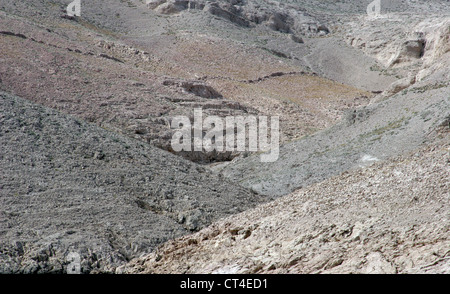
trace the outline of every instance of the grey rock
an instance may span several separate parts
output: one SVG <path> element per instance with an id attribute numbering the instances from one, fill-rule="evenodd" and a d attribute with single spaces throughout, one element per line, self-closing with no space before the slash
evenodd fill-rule
<path id="1" fill-rule="evenodd" d="M 219 218 L 235 213 L 235 206 L 241 211 L 264 201 L 262 197 L 221 178 L 202 167 L 159 149 L 97 127 L 5 93 L 0 92 L 0 139 L 2 147 L 0 158 L 2 168 L 0 172 L 2 187 L 0 191 L 0 256 L 1 272 L 41 273 L 66 272 L 68 264 L 66 257 L 71 251 L 81 254 L 81 272 L 108 272 L 129 259 L 151 251 L 162 242 L 202 228 Z M 185 224 L 177 223 L 180 212 L 186 214 Z"/>

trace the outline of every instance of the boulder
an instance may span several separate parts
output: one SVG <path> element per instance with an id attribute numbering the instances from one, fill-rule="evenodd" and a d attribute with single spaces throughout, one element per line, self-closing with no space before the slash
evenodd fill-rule
<path id="1" fill-rule="evenodd" d="M 159 5 L 155 8 L 156 13 L 157 12 L 163 14 L 173 14 L 178 13 L 188 8 L 189 1 L 183 0 L 172 0 Z"/>
<path id="2" fill-rule="evenodd" d="M 267 22 L 267 26 L 273 30 L 285 33 L 289 33 L 291 30 L 287 22 L 288 20 L 288 16 L 284 14 L 279 13 L 275 13 L 273 14 L 272 14 Z"/>

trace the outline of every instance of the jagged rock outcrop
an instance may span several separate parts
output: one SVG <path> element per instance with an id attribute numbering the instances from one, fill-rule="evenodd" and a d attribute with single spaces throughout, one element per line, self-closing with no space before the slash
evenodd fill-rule
<path id="1" fill-rule="evenodd" d="M 284 7 L 284 4 L 277 5 L 271 2 L 244 1 L 236 0 L 214 1 L 192 0 L 194 1 L 182 0 L 156 0 L 149 3 L 148 7 L 159 13 L 166 14 L 172 14 L 181 12 L 190 9 L 202 10 L 213 15 L 229 21 L 237 25 L 244 27 L 254 27 L 257 25 L 263 25 L 275 31 L 286 33 L 293 33 L 298 35 L 317 36 L 322 36 L 330 33 L 330 30 L 325 24 L 318 21 L 303 12 L 302 8 L 295 6 Z"/>
<path id="2" fill-rule="evenodd" d="M 240 26 L 246 27 L 250 27 L 250 22 L 244 18 L 239 15 L 240 14 L 240 10 L 236 8 L 232 5 L 226 3 L 222 5 L 221 5 L 217 2 L 207 2 L 204 7 L 203 10 L 215 16 L 216 16 L 220 17 Z"/>
<path id="3" fill-rule="evenodd" d="M 163 14 L 172 14 L 180 12 L 186 9 L 188 9 L 190 1 L 182 0 L 169 0 L 171 1 L 163 2 L 153 2 L 154 4 L 149 6 L 155 6 L 155 11 L 156 11 Z M 156 3 L 161 3 L 157 5 Z"/>
<path id="4" fill-rule="evenodd" d="M 202 98 L 211 99 L 222 99 L 223 97 L 221 94 L 212 87 L 203 83 L 195 81 L 185 81 L 169 80 L 165 80 L 162 85 L 169 86 L 174 86 L 182 88 L 182 89 L 188 93 L 191 93 Z"/>
<path id="5" fill-rule="evenodd" d="M 418 39 L 414 40 L 409 40 L 404 42 L 400 47 L 397 54 L 393 56 L 390 62 L 389 61 L 389 66 L 394 66 L 398 64 L 403 64 L 414 60 L 419 59 L 424 55 L 425 43 L 426 43 L 424 39 Z"/>
<path id="6" fill-rule="evenodd" d="M 416 77 L 413 75 L 411 75 L 407 77 L 399 80 L 391 84 L 388 89 L 385 90 L 378 99 L 384 99 L 393 95 L 405 89 L 406 89 L 412 85 L 416 82 Z"/>

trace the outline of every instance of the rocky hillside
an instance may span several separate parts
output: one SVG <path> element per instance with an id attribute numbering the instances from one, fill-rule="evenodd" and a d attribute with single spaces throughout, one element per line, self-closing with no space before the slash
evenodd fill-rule
<path id="1" fill-rule="evenodd" d="M 168 242 L 147 256 L 137 259 L 118 269 L 120 273 L 313 273 L 375 273 L 379 274 L 410 273 L 450 273 L 450 244 L 449 235 L 450 187 L 449 176 L 450 150 L 449 129 L 447 125 L 438 136 L 437 143 L 389 161 L 373 164 L 366 168 L 344 173 L 317 184 L 311 185 L 272 202 L 220 221 L 198 233 Z"/>
<path id="2" fill-rule="evenodd" d="M 88 1 L 82 5 L 82 16 L 78 18 L 64 18 L 67 1 L 40 0 L 25 4 L 7 0 L 2 2 L 0 13 L 0 41 L 3 57 L 0 61 L 0 89 L 77 117 L 172 152 L 170 140 L 174 131 L 169 128 L 173 117 L 179 115 L 193 116 L 193 108 L 202 108 L 206 115 L 217 115 L 221 117 L 243 115 L 280 115 L 281 141 L 287 142 L 329 126 L 338 121 L 346 109 L 368 104 L 372 89 L 359 89 L 317 76 L 302 60 L 311 50 L 305 41 L 300 43 L 292 40 L 289 33 L 274 30 L 264 24 L 243 27 L 203 10 L 196 9 L 168 15 L 148 8 L 140 1 L 121 2 L 113 1 Z M 178 154 L 190 160 L 203 163 L 228 161 L 240 154 L 226 152 L 216 153 L 194 152 Z M 367 58 L 367 64 L 376 64 L 373 59 Z M 358 52 L 342 42 L 349 51 Z M 396 80 L 389 77 L 386 84 Z M 383 80 L 383 75 L 373 74 Z"/>
<path id="3" fill-rule="evenodd" d="M 68 16 L 66 9 L 71 0 L 39 0 L 29 1 L 1 0 L 0 9 L 0 273 L 66 273 L 71 251 L 80 253 L 82 273 L 436 273 L 449 273 L 449 239 L 450 3 L 444 0 L 381 0 L 380 15 L 368 15 L 366 9 L 371 0 L 282 0 L 122 0 L 82 0 L 81 16 Z M 170 143 L 175 130 L 171 126 L 174 117 L 182 115 L 192 119 L 195 108 L 202 108 L 205 116 L 280 116 L 280 157 L 275 163 L 261 163 L 259 153 L 220 151 L 175 152 Z"/>
<path id="4" fill-rule="evenodd" d="M 2 168 L 0 172 L 0 273 L 52 273 L 65 272 L 68 264 L 66 257 L 71 252 L 80 252 L 83 272 L 108 271 L 132 258 L 151 251 L 158 245 L 168 240 L 197 230 L 224 216 L 236 213 L 261 203 L 262 198 L 218 176 L 210 174 L 203 167 L 151 146 L 29 102 L 17 97 L 0 92 L 0 139 L 2 147 L 0 160 Z"/>
<path id="5" fill-rule="evenodd" d="M 386 159 L 419 148 L 427 139 L 427 135 L 437 127 L 447 122 L 450 114 L 450 74 L 450 14 L 437 14 L 433 11 L 412 18 L 408 16 L 415 10 L 411 9 L 372 20 L 366 15 L 351 18 L 348 24 L 342 28 L 349 43 L 377 59 L 383 67 L 371 67 L 372 71 L 382 72 L 387 75 L 407 75 L 388 86 L 367 105 L 348 112 L 341 122 L 328 129 L 292 142 L 283 146 L 280 151 L 280 160 L 273 163 L 260 164 L 256 156 L 238 160 L 222 169 L 223 174 L 232 179 L 261 193 L 269 195 L 283 195 L 303 186 L 316 182 L 349 169 L 364 165 L 369 162 Z M 332 37 L 320 41 L 323 49 L 315 48 L 321 66 L 327 68 L 329 75 L 334 75 L 335 68 L 329 66 L 323 61 L 328 59 L 326 54 L 331 54 L 341 62 L 347 59 L 338 52 L 328 53 L 325 49 L 335 42 Z M 379 31 L 382 26 L 387 29 Z M 356 26 L 360 31 L 355 31 Z M 358 80 L 348 77 L 354 81 Z"/>
<path id="6" fill-rule="evenodd" d="M 264 195 L 284 195 L 306 185 L 320 181 L 349 169 L 355 168 L 366 165 L 374 161 L 382 160 L 417 149 L 424 143 L 428 141 L 427 135 L 438 127 L 447 123 L 449 118 L 450 100 L 449 67 L 445 67 L 440 71 L 419 82 L 385 98 L 381 96 L 379 101 L 362 108 L 347 113 L 346 117 L 339 123 L 328 129 L 287 144 L 281 147 L 279 160 L 273 163 L 267 163 L 261 164 L 256 156 L 236 160 L 222 168 L 221 173 L 227 177 Z"/>
<path id="7" fill-rule="evenodd" d="M 364 67 L 352 64 L 356 71 L 343 71 L 343 63 L 351 56 L 357 60 L 361 52 L 376 59 L 380 65 L 368 67 L 370 71 L 398 78 L 371 101 L 370 105 L 349 112 L 340 123 L 326 130 L 282 146 L 280 159 L 274 163 L 261 164 L 252 156 L 217 167 L 227 177 L 266 195 L 289 195 L 216 223 L 196 234 L 168 242 L 149 255 L 135 260 L 116 271 L 128 273 L 450 273 L 449 252 L 449 137 L 450 92 L 449 85 L 449 7 L 446 2 L 413 5 L 409 2 L 408 10 L 400 5 L 384 12 L 384 16 L 373 20 L 363 13 L 341 16 L 345 25 L 339 26 L 335 35 L 314 40 L 315 50 L 307 57 L 317 57 L 309 64 L 323 75 L 366 87 L 357 76 L 365 72 Z M 333 39 L 337 34 L 342 41 L 362 51 L 346 55 L 351 49 L 328 50 L 341 41 Z M 377 79 L 373 85 L 382 86 L 382 79 Z M 413 14 L 420 8 L 422 13 Z M 331 14 L 328 19 L 336 20 Z"/>

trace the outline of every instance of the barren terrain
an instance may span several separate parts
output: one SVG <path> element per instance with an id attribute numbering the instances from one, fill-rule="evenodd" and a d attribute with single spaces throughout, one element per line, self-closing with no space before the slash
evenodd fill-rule
<path id="1" fill-rule="evenodd" d="M 0 273 L 67 273 L 69 253 L 80 253 L 82 273 L 449 273 L 450 61 L 450 2 L 443 0 L 382 0 L 379 16 L 368 15 L 366 8 L 372 1 L 293 0 L 289 1 L 255 0 L 101 0 L 82 1 L 81 16 L 68 16 L 66 9 L 71 0 L 40 0 L 30 1 L 1 0 L 0 9 Z M 175 152 L 171 145 L 173 117 L 183 115 L 193 119 L 193 110 L 201 108 L 206 116 L 278 116 L 280 120 L 280 153 L 277 162 L 261 163 L 259 152 L 215 151 Z"/>

